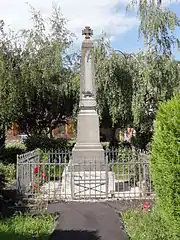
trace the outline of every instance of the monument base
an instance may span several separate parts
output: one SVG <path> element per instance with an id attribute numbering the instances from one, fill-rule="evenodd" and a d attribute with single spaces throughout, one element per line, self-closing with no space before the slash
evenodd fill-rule
<path id="1" fill-rule="evenodd" d="M 53 181 L 47 182 L 42 185 L 40 189 L 40 193 L 37 195 L 37 199 L 41 200 L 45 200 L 60 201 L 60 200 L 67 201 L 94 201 L 105 200 L 110 199 L 108 200 L 127 199 L 138 199 L 143 196 L 146 196 L 140 186 L 136 186 L 132 187 L 130 186 L 126 187 L 126 182 L 123 180 L 116 179 L 114 171 L 91 171 L 93 172 L 87 171 L 73 172 L 69 169 L 72 169 L 72 161 L 68 164 L 70 165 L 65 167 L 63 172 L 61 181 L 57 180 L 58 181 Z"/>
<path id="2" fill-rule="evenodd" d="M 72 151 L 72 159 L 74 167 L 73 171 L 96 171 L 105 170 L 105 166 L 102 166 L 105 164 L 104 151 L 102 146 L 100 142 L 99 131 L 99 120 L 98 115 L 94 107 L 87 108 L 86 104 L 88 105 L 85 99 L 84 98 L 82 102 L 83 102 L 85 106 L 81 109 L 78 115 L 77 134 L 77 141 Z M 88 101 L 92 101 L 95 99 L 88 99 Z"/>
<path id="3" fill-rule="evenodd" d="M 106 199 L 110 197 L 111 197 L 111 191 L 113 191 L 114 187 L 114 173 L 109 171 L 83 171 L 77 172 L 69 171 L 69 166 L 63 173 L 62 180 L 61 191 L 61 195 L 62 199 L 64 195 L 65 199 L 74 200 L 81 200 L 86 199 L 84 200 L 97 199 Z"/>
<path id="4" fill-rule="evenodd" d="M 74 171 L 99 171 L 104 170 L 105 172 L 105 160 L 104 151 L 101 145 L 99 144 L 87 144 L 80 145 L 82 144 L 76 144 L 72 152 L 73 170 Z"/>

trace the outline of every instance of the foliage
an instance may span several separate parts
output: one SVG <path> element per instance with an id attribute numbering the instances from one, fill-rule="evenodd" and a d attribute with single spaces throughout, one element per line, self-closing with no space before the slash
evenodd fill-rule
<path id="1" fill-rule="evenodd" d="M 35 166 L 33 171 L 34 175 L 33 180 L 32 189 L 33 191 L 38 193 L 40 189 L 40 188 L 43 184 L 49 180 L 49 178 L 46 173 L 46 166 L 40 162 L 40 164 L 36 165 Z"/>
<path id="2" fill-rule="evenodd" d="M 50 169 L 46 170 L 49 171 L 49 179 L 53 181 L 57 180 L 61 180 L 64 169 L 64 166 L 63 165 L 55 164 L 54 166 L 50 166 Z"/>
<path id="3" fill-rule="evenodd" d="M 5 186 L 6 180 L 5 179 L 5 175 L 3 171 L 2 170 L 1 168 L 0 173 L 0 190 L 4 188 Z M 1 198 L 1 194 L 0 196 Z"/>
<path id="4" fill-rule="evenodd" d="M 180 185 L 180 146 L 180 94 L 173 98 L 173 99 L 161 105 L 158 111 L 155 123 L 155 133 L 153 138 L 152 149 L 152 159 L 151 163 L 152 177 L 153 182 L 157 196 L 159 206 L 161 213 L 165 220 L 167 224 L 173 232 L 177 231 L 177 234 L 180 234 L 179 228 L 180 216 L 180 191 L 179 193 Z"/>
<path id="5" fill-rule="evenodd" d="M 13 164 L 8 164 L 6 165 L 2 163 L 0 163 L 0 189 L 2 189 L 6 186 L 15 182 L 15 165 Z"/>
<path id="6" fill-rule="evenodd" d="M 31 9 L 33 24 L 32 29 L 22 30 L 17 37 L 17 33 L 6 33 L 4 29 L 5 27 L 4 23 L 1 24 L 0 45 L 0 65 L 1 69 L 0 74 L 0 126 L 4 123 L 7 127 L 11 122 L 16 120 L 20 126 L 20 131 L 29 135 L 34 134 L 41 134 L 45 129 L 47 133 L 53 119 L 63 115 L 67 116 L 72 115 L 73 109 L 76 102 L 78 85 L 76 79 L 76 71 L 73 71 L 73 67 L 71 62 L 72 58 L 71 55 L 67 55 L 67 51 L 72 41 L 72 35 L 65 27 L 66 22 L 61 13 L 59 8 L 54 6 L 51 18 L 43 18 L 39 12 L 32 8 Z"/>
<path id="7" fill-rule="evenodd" d="M 143 181 L 145 181 L 146 185 L 150 179 L 147 178 L 151 177 L 149 175 L 149 157 L 148 153 L 144 154 L 135 150 L 132 150 L 127 144 L 124 148 L 122 144 L 118 149 L 117 156 L 112 156 L 113 161 L 112 165 L 113 169 L 112 169 L 115 174 L 116 178 L 117 179 L 124 180 L 128 180 L 132 186 L 137 186 L 138 182 Z M 146 178 L 144 175 L 146 172 Z"/>
<path id="8" fill-rule="evenodd" d="M 132 73 L 133 83 L 132 111 L 133 115 L 133 125 L 136 130 L 137 139 L 136 140 L 137 145 L 141 146 L 142 144 L 146 145 L 151 139 L 153 130 L 153 122 L 155 118 L 156 112 L 159 104 L 168 99 L 169 99 L 178 91 L 180 84 L 179 66 L 173 59 L 167 56 L 161 56 L 155 52 L 148 52 L 145 54 L 141 53 L 137 55 L 135 61 L 130 60 L 130 64 L 134 70 Z M 145 146 L 142 147 L 145 148 Z"/>
<path id="9" fill-rule="evenodd" d="M 9 219 L 1 219 L 0 222 L 0 239 L 14 240 L 18 239 L 29 240 L 33 238 L 36 239 L 49 239 L 49 236 L 54 229 L 55 225 L 55 223 L 54 216 L 50 215 L 46 216 L 38 216 L 34 217 L 28 214 L 29 215 L 16 215 L 13 217 Z"/>
<path id="10" fill-rule="evenodd" d="M 118 149 L 118 153 L 116 162 L 113 165 L 113 170 L 116 176 L 116 179 L 123 179 L 130 180 L 132 173 L 134 176 L 134 165 L 132 164 L 133 158 L 133 152 L 132 150 L 125 147 L 126 148 L 124 148 L 120 146 Z"/>
<path id="11" fill-rule="evenodd" d="M 126 126 L 131 123 L 132 117 L 131 111 L 132 93 L 132 79 L 126 66 L 127 62 L 126 63 L 126 58 L 116 53 L 112 50 L 108 41 L 104 38 L 101 39 L 96 41 L 95 40 L 94 59 L 95 57 L 96 71 L 97 95 L 98 110 L 102 120 L 107 122 L 109 119 L 111 127 L 116 125 L 116 124 L 120 123 L 122 128 Z"/>
<path id="12" fill-rule="evenodd" d="M 17 37 L 13 32 L 9 30 L 9 32 L 5 34 L 4 29 L 5 25 L 3 21 L 1 19 L 0 24 L 0 125 L 1 129 L 5 126 L 3 125 L 10 123 L 14 114 L 17 109 L 15 103 L 15 97 L 14 84 L 16 80 L 16 76 L 14 67 L 13 62 L 13 56 L 15 55 L 14 50 L 15 52 L 16 44 L 13 49 L 13 45 L 14 43 L 12 38 Z"/>
<path id="13" fill-rule="evenodd" d="M 166 55 L 161 55 L 155 51 L 140 52 L 136 55 L 123 53 L 115 51 L 111 48 L 109 43 L 105 37 L 95 42 L 95 46 L 94 53 L 96 68 L 97 97 L 98 109 L 104 127 L 113 127 L 115 128 L 120 127 L 122 130 L 128 127 L 135 127 L 137 137 L 134 140 L 135 145 L 139 148 L 146 148 L 146 146 L 152 137 L 153 129 L 153 122 L 155 118 L 156 111 L 160 103 L 172 97 L 178 90 L 180 86 L 180 79 L 178 62 Z"/>
<path id="14" fill-rule="evenodd" d="M 148 150 L 149 143 L 150 143 L 152 138 L 153 132 L 151 131 L 152 127 L 152 125 L 150 125 L 150 129 L 148 129 L 148 128 L 142 131 L 140 128 L 138 132 L 137 130 L 137 135 L 132 137 L 131 142 L 133 146 L 137 149 L 143 149 Z M 142 123 L 142 124 L 146 125 L 143 123 Z M 153 122 L 152 123 L 153 125 Z"/>
<path id="15" fill-rule="evenodd" d="M 155 209 L 157 208 L 153 209 L 149 212 L 145 212 L 141 210 L 135 210 L 127 211 L 123 213 L 123 219 L 125 223 L 126 229 L 129 235 L 132 240 L 176 240 L 180 239 L 174 236 L 173 236 L 170 230 L 171 230 L 166 224 L 166 223 L 159 212 Z"/>
<path id="16" fill-rule="evenodd" d="M 26 31 L 25 39 L 26 43 L 22 61 L 23 62 L 22 69 L 22 80 L 28 90 L 25 94 L 26 94 L 25 102 L 21 106 L 21 114 L 18 119 L 22 126 L 21 127 L 29 133 L 27 130 L 27 117 L 28 119 L 28 126 L 32 128 L 36 127 L 38 129 L 32 129 L 34 134 L 40 133 L 49 126 L 51 121 L 59 115 L 71 115 L 72 113 L 74 104 L 76 101 L 77 88 L 73 89 L 73 80 L 76 76 L 76 73 L 72 71 L 70 63 L 64 63 L 71 57 L 66 55 L 66 51 L 71 43 L 71 35 L 65 26 L 66 21 L 62 16 L 59 8 L 53 8 L 53 14 L 49 20 L 43 19 L 39 12 L 33 10 L 32 15 L 33 13 L 34 28 L 27 32 Z M 25 115 L 21 116 L 24 110 Z M 50 32 L 46 31 L 50 28 Z M 23 121 L 25 118 L 25 124 Z M 31 127 L 32 122 L 33 126 Z"/>
<path id="17" fill-rule="evenodd" d="M 108 147 L 109 148 L 110 143 L 108 142 L 101 142 L 103 148 L 105 151 Z"/>
<path id="18" fill-rule="evenodd" d="M 25 153 L 26 149 L 25 145 L 19 142 L 15 142 L 7 144 L 6 145 L 5 147 L 0 149 L 0 158 L 3 163 L 11 163 L 15 164 L 17 159 L 17 155 L 19 155 Z"/>
<path id="19" fill-rule="evenodd" d="M 25 145 L 21 142 L 19 141 L 14 141 L 12 142 L 7 142 L 5 146 L 7 147 L 5 148 L 17 148 L 22 150 L 23 151 L 27 150 L 26 149 Z"/>
<path id="20" fill-rule="evenodd" d="M 56 154 L 52 155 L 54 154 L 51 152 L 44 152 L 40 149 L 37 149 L 39 156 L 39 162 L 34 166 L 33 173 L 34 174 L 32 186 L 34 192 L 39 193 L 40 187 L 46 182 L 60 180 L 62 176 L 64 168 L 64 166 L 63 164 L 65 160 L 67 163 L 66 155 L 63 156 L 63 159 L 60 160 L 63 162 L 57 162 L 55 161 L 56 157 Z"/>
<path id="21" fill-rule="evenodd" d="M 139 36 L 142 34 L 144 38 L 145 42 L 149 49 L 153 49 L 160 53 L 167 55 L 171 55 L 173 47 L 176 45 L 180 46 L 179 45 L 179 39 L 174 35 L 174 31 L 176 27 L 180 27 L 180 21 L 177 15 L 165 6 L 164 1 L 158 0 L 145 1 L 143 0 L 138 1 L 136 0 L 131 0 L 130 8 L 133 6 L 138 6 L 138 15 L 140 18 L 139 32 Z"/>
<path id="22" fill-rule="evenodd" d="M 25 143 L 26 146 L 28 151 L 31 151 L 37 148 L 40 148 L 42 150 L 63 150 L 67 148 L 71 147 L 68 141 L 69 140 L 63 139 L 50 139 L 49 137 L 45 136 L 38 135 L 34 135 L 29 137 L 28 137 Z"/>
<path id="23" fill-rule="evenodd" d="M 77 53 L 67 54 L 71 45 L 73 37 L 66 27 L 66 21 L 58 7 L 53 7 L 53 13 L 51 17 L 47 19 L 42 17 L 40 13 L 31 8 L 33 24 L 33 28 L 23 30 L 17 33 L 12 31 L 5 32 L 5 25 L 2 20 L 0 27 L 0 136 L 4 142 L 4 129 L 13 121 L 18 121 L 20 125 L 20 131 L 30 135 L 40 135 L 47 134 L 51 129 L 51 123 L 59 117 L 76 115 L 78 107 L 80 70 L 79 62 L 80 58 Z M 103 127 L 113 128 L 113 133 L 117 127 L 122 130 L 128 127 L 134 127 L 137 133 L 136 146 L 141 148 L 145 148 L 147 143 L 151 140 L 153 129 L 153 122 L 155 118 L 156 111 L 160 103 L 172 97 L 179 87 L 180 81 L 178 64 L 173 59 L 169 57 L 169 52 L 165 50 L 168 54 L 163 54 L 155 48 L 151 48 L 146 52 L 141 52 L 135 55 L 113 50 L 105 35 L 103 37 L 94 41 L 94 46 L 95 70 L 97 90 L 97 107 Z M 163 41 L 161 45 L 164 49 L 168 42 L 168 38 L 166 34 L 167 29 L 170 25 L 160 28 L 158 27 L 165 22 L 164 17 L 168 22 L 172 15 L 163 15 L 162 21 L 160 21 L 161 12 L 155 21 L 158 26 L 152 29 L 155 31 L 163 30 L 165 35 L 157 36 Z M 172 24 L 172 29 L 176 22 L 175 17 Z M 145 5 L 140 5 L 143 12 Z M 148 31 L 143 33 L 148 36 Z M 143 3 L 147 5 L 147 0 Z M 157 44 L 161 41 L 158 39 Z M 141 0 L 139 4 L 143 4 Z"/>
<path id="24" fill-rule="evenodd" d="M 133 124 L 136 129 L 137 137 L 133 140 L 136 147 L 145 149 L 147 144 L 151 141 L 153 130 L 153 123 L 158 105 L 165 100 L 170 99 L 179 88 L 180 84 L 179 75 L 179 68 L 178 63 L 171 58 L 172 50 L 176 44 L 180 43 L 174 33 L 175 28 L 180 26 L 180 22 L 178 16 L 167 8 L 165 6 L 164 1 L 155 0 L 149 1 L 139 0 L 141 1 L 132 0 L 128 8 L 134 7 L 138 6 L 137 13 L 140 18 L 139 33 L 139 37 L 142 33 L 148 51 L 143 54 L 138 54 L 136 57 L 137 61 L 131 64 L 131 68 L 136 69 L 132 75 L 134 87 L 133 88 L 133 99 L 132 103 L 133 119 L 134 119 Z"/>

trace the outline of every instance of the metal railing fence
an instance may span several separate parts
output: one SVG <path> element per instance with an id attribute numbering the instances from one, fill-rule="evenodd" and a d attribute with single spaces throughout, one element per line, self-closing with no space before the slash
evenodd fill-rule
<path id="1" fill-rule="evenodd" d="M 43 151 L 36 150 L 17 156 L 17 188 L 24 196 L 30 199 L 39 199 L 55 201 L 65 200 L 70 201 L 76 200 L 125 199 L 150 198 L 154 196 L 150 169 L 150 158 L 147 152 L 138 152 L 133 150 L 123 149 L 117 149 L 105 149 L 104 154 L 104 161 L 99 162 L 94 159 L 89 164 L 85 159 L 81 166 L 80 170 L 78 171 L 77 164 L 73 165 L 72 150 L 41 152 Z M 83 165 L 86 170 L 83 170 Z"/>

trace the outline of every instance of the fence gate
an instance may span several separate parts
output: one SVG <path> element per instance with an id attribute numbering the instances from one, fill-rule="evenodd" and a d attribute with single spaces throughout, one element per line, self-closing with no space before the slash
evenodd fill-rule
<path id="1" fill-rule="evenodd" d="M 96 166 L 95 160 L 92 168 L 90 165 L 88 171 L 82 170 L 82 164 L 80 165 L 73 165 L 71 162 L 71 174 L 72 194 L 72 198 L 76 200 L 79 199 L 104 199 L 108 197 L 108 183 L 109 185 L 108 176 L 108 164 L 102 164 L 104 165 L 98 169 L 103 169 L 97 171 L 94 167 L 95 164 Z M 87 167 L 87 163 L 84 163 L 83 166 Z M 77 169 L 81 169 L 81 171 L 77 171 Z"/>

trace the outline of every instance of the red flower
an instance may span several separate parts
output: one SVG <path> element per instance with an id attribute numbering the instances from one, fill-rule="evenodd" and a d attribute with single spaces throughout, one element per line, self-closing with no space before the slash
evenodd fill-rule
<path id="1" fill-rule="evenodd" d="M 148 211 L 150 207 L 150 203 L 149 202 L 145 202 L 144 207 L 143 205 L 143 210 L 146 211 Z"/>
<path id="2" fill-rule="evenodd" d="M 38 189 L 38 185 L 36 184 L 34 184 L 34 189 Z"/>
<path id="3" fill-rule="evenodd" d="M 39 168 L 40 167 L 36 166 L 34 168 L 34 174 L 37 174 L 39 170 Z"/>
<path id="4" fill-rule="evenodd" d="M 42 173 L 42 177 L 44 181 L 46 178 L 46 174 L 44 173 Z"/>

